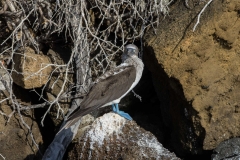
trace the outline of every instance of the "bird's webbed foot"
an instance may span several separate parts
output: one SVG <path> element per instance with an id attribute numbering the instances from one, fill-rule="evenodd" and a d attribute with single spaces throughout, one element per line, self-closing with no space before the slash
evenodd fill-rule
<path id="1" fill-rule="evenodd" d="M 132 118 L 129 114 L 124 112 L 125 111 L 120 111 L 118 105 L 119 104 L 112 104 L 112 108 L 113 112 L 114 112 L 125 118 L 129 120 L 132 120 Z"/>

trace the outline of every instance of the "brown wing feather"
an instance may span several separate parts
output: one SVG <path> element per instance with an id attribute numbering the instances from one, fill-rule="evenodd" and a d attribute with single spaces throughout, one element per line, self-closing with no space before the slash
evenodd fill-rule
<path id="1" fill-rule="evenodd" d="M 127 66 L 129 67 L 125 67 L 125 69 L 116 75 L 114 76 L 110 76 L 105 79 L 99 80 L 99 82 L 94 85 L 93 85 L 88 94 L 83 100 L 81 104 L 81 107 L 77 109 L 71 114 L 67 121 L 72 121 L 77 118 L 78 119 L 87 114 L 99 108 L 107 103 L 115 100 L 119 98 L 125 93 L 129 90 L 132 84 L 135 80 L 136 75 L 136 71 L 134 67 L 132 66 Z"/>

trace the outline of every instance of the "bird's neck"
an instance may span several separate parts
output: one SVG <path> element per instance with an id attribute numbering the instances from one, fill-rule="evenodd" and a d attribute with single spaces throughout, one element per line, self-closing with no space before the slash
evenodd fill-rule
<path id="1" fill-rule="evenodd" d="M 137 57 L 133 56 L 135 57 L 130 57 L 125 60 L 124 63 L 128 65 L 133 65 L 135 67 L 137 74 L 137 76 L 141 76 L 139 77 L 135 77 L 138 79 L 141 77 L 143 71 L 144 65 L 141 59 L 140 59 L 136 56 Z"/>
<path id="2" fill-rule="evenodd" d="M 143 63 L 141 59 L 140 60 L 137 56 L 133 56 L 128 58 L 123 62 L 129 64 L 130 65 L 134 65 L 136 67 L 141 67 L 142 66 L 143 68 Z"/>

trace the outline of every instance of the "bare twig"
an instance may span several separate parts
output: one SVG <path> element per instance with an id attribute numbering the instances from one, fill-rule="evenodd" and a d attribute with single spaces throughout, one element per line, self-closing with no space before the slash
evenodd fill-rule
<path id="1" fill-rule="evenodd" d="M 136 91 L 133 90 L 131 91 L 135 94 L 133 95 L 140 100 L 141 103 L 142 101 L 142 100 L 141 96 L 134 92 Z"/>
<path id="2" fill-rule="evenodd" d="M 154 28 L 159 22 L 158 20 L 161 13 L 168 14 L 168 6 L 173 0 L 163 0 L 147 1 L 141 0 L 137 1 L 125 0 L 118 1 L 114 0 L 105 1 L 99 0 L 57 0 L 56 3 L 40 0 L 34 1 L 23 1 L 3 0 L 3 4 L 4 8 L 0 11 L 0 14 L 5 14 L 8 27 L 11 32 L 1 40 L 2 47 L 0 55 L 8 55 L 10 60 L 7 64 L 13 65 L 3 68 L 10 77 L 9 82 L 5 82 L 6 90 L 8 97 L 0 101 L 0 103 L 7 101 L 11 102 L 12 113 L 8 115 L 0 111 L 0 114 L 7 117 L 9 122 L 14 112 L 19 115 L 21 124 L 28 130 L 34 144 L 38 147 L 28 124 L 25 122 L 21 112 L 32 109 L 46 107 L 46 111 L 41 120 L 42 126 L 46 116 L 52 107 L 57 107 L 57 118 L 63 114 L 63 109 L 61 105 L 61 100 L 68 98 L 71 100 L 71 107 L 65 118 L 75 109 L 80 106 L 82 96 L 86 95 L 90 87 L 93 78 L 97 78 L 103 73 L 116 64 L 115 58 L 119 56 L 119 52 L 123 51 L 124 45 L 133 42 L 142 38 L 146 28 L 150 26 Z M 41 92 L 37 92 L 34 88 L 32 91 L 36 93 L 40 99 L 44 101 L 44 103 L 25 106 L 18 102 L 17 98 L 12 89 L 13 84 L 12 73 L 16 73 L 24 75 L 24 71 L 17 71 L 14 67 L 13 56 L 19 54 L 25 56 L 24 51 L 26 46 L 35 48 L 36 53 L 40 53 L 41 48 L 41 44 L 48 45 L 48 41 L 50 43 L 48 47 L 51 48 L 51 44 L 56 41 L 51 34 L 56 33 L 65 37 L 67 41 L 71 41 L 72 47 L 71 54 L 67 62 L 60 64 L 55 60 L 48 64 L 41 64 L 39 69 L 34 73 L 29 73 L 23 80 L 28 80 L 35 76 L 40 76 L 40 81 L 43 76 L 47 76 L 47 82 L 42 88 Z M 67 131 L 62 132 L 56 136 L 54 141 L 45 154 L 45 158 L 50 157 L 53 159 L 61 159 L 68 145 L 76 133 L 80 121 Z M 52 100 L 43 97 L 47 89 L 54 89 L 60 80 L 63 81 L 58 92 Z M 43 75 L 42 71 L 48 67 L 54 68 L 49 75 Z M 74 73 L 75 82 L 69 78 L 71 73 Z M 136 94 L 134 95 L 141 100 L 141 97 Z M 74 86 L 68 87 L 69 83 Z"/>
<path id="3" fill-rule="evenodd" d="M 1 153 L 0 156 L 5 160 L 5 158 Z"/>
<path id="4" fill-rule="evenodd" d="M 210 3 L 214 0 L 209 0 L 207 3 L 202 9 L 198 15 L 196 24 L 195 24 L 193 28 L 193 32 L 194 32 L 197 26 L 200 22 L 200 18 L 202 14 L 208 5 L 210 5 Z"/>

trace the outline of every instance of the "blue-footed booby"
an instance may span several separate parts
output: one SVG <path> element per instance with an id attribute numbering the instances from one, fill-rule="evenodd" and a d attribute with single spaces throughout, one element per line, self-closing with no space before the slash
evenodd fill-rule
<path id="1" fill-rule="evenodd" d="M 132 44 L 125 45 L 124 51 L 122 55 L 122 63 L 118 66 L 108 71 L 100 77 L 96 79 L 88 93 L 83 99 L 79 107 L 70 115 L 66 121 L 65 125 L 60 130 L 66 129 L 73 125 L 83 116 L 99 108 L 107 106 L 112 105 L 113 111 L 114 112 L 124 117 L 129 120 L 133 120 L 128 114 L 123 112 L 124 111 L 119 111 L 118 104 L 123 97 L 128 93 L 136 86 L 140 79 L 142 75 L 144 65 L 141 59 L 138 58 L 138 51 L 139 53 L 138 47 Z"/>

